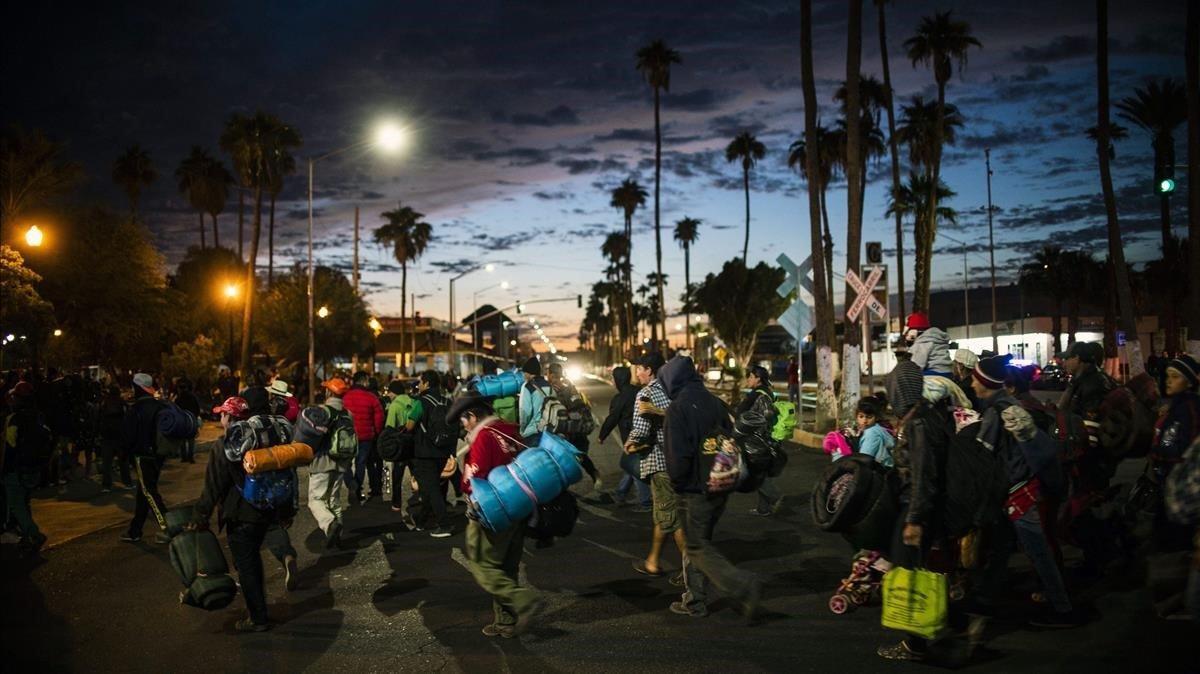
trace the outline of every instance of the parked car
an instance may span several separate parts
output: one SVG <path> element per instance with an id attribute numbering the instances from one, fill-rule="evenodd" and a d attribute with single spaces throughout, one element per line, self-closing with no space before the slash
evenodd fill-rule
<path id="1" fill-rule="evenodd" d="M 1042 369 L 1039 376 L 1031 382 L 1031 389 L 1038 390 L 1061 391 L 1066 389 L 1070 378 L 1067 372 L 1060 366 L 1053 364 L 1049 364 Z"/>

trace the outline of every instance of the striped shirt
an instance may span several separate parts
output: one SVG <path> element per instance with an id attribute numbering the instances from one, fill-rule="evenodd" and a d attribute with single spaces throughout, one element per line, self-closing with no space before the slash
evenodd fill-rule
<path id="1" fill-rule="evenodd" d="M 665 454 L 663 450 L 664 442 L 663 418 L 649 415 L 644 415 L 637 411 L 637 403 L 646 400 L 664 412 L 670 404 L 670 400 L 656 378 L 637 393 L 631 433 L 627 441 L 637 445 L 651 444 L 651 436 L 653 435 L 652 450 L 640 459 L 639 474 L 643 479 L 654 473 L 666 470 Z"/>

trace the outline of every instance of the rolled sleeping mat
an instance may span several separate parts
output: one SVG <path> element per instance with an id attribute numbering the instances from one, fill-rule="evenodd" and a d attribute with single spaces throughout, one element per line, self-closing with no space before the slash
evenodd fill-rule
<path id="1" fill-rule="evenodd" d="M 532 489 L 539 504 L 551 501 L 567 487 L 567 480 L 549 452 L 539 449 L 539 451 L 521 452 L 513 463 L 508 465 L 516 478 Z"/>
<path id="2" fill-rule="evenodd" d="M 476 390 L 485 397 L 503 397 L 517 395 L 523 382 L 523 376 L 515 372 L 510 371 L 495 375 L 484 375 L 476 385 Z"/>
<path id="3" fill-rule="evenodd" d="M 253 475 L 270 471 L 286 469 L 309 465 L 313 460 L 314 456 L 313 447 L 300 441 L 287 444 L 248 451 L 243 456 L 242 462 L 245 473 Z"/>
<path id="4" fill-rule="evenodd" d="M 833 532 L 845 532 L 859 522 L 882 490 L 885 469 L 877 464 L 869 457 L 862 455 L 852 455 L 829 465 L 814 487 L 810 504 L 814 523 L 823 530 Z"/>
<path id="5" fill-rule="evenodd" d="M 539 447 L 547 451 L 560 469 L 568 487 L 581 480 L 583 476 L 583 471 L 578 457 L 582 454 L 574 446 L 561 437 L 549 432 L 542 432 Z"/>
<path id="6" fill-rule="evenodd" d="M 512 519 L 508 514 L 494 487 L 486 479 L 476 478 L 470 478 L 471 490 L 470 499 L 474 505 L 474 511 L 478 516 L 480 524 L 489 530 L 496 532 L 505 531 L 512 525 Z"/>
<path id="7" fill-rule="evenodd" d="M 535 497 L 532 486 L 517 480 L 515 473 L 509 469 L 509 465 L 496 467 L 488 474 L 487 479 L 495 491 L 509 517 L 514 521 L 526 518 L 533 512 L 535 505 L 534 501 Z"/>

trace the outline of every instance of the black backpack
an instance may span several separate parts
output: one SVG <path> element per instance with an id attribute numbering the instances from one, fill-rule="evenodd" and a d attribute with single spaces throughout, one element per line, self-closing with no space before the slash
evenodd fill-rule
<path id="1" fill-rule="evenodd" d="M 545 547 L 552 544 L 554 538 L 561 538 L 571 534 L 578 517 L 579 510 L 575 496 L 569 490 L 565 490 L 547 503 L 539 504 L 533 514 L 528 521 L 526 532 L 528 536 L 538 541 L 538 547 Z"/>
<path id="2" fill-rule="evenodd" d="M 376 439 L 376 450 L 383 461 L 404 462 L 413 459 L 414 443 L 413 434 L 406 431 L 402 428 L 391 426 L 385 426 Z"/>
<path id="3" fill-rule="evenodd" d="M 945 533 L 950 536 L 961 536 L 969 531 L 993 520 L 999 513 L 1006 497 L 1009 484 L 1004 462 L 999 452 L 988 448 L 976 438 L 982 423 L 974 423 L 951 435 L 950 442 L 942 456 L 943 503 L 942 508 Z"/>
<path id="4" fill-rule="evenodd" d="M 447 423 L 446 417 L 449 405 L 449 401 L 445 398 L 427 394 L 421 396 L 423 410 L 420 426 L 422 433 L 422 441 L 427 450 L 431 451 L 435 456 L 448 456 L 454 452 L 459 436 L 458 430 Z"/>

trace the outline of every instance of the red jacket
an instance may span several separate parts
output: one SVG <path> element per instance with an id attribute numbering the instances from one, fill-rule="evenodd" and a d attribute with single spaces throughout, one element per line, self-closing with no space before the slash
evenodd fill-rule
<path id="1" fill-rule="evenodd" d="M 365 388 L 355 386 L 342 397 L 345 408 L 351 415 L 359 442 L 373 441 L 384 426 L 385 415 L 378 397 Z"/>
<path id="2" fill-rule="evenodd" d="M 516 440 L 519 431 L 516 425 L 493 417 L 473 432 L 465 465 L 462 472 L 461 487 L 468 495 L 471 491 L 470 481 L 472 477 L 486 478 L 492 469 L 512 462 L 519 451 L 523 448 Z"/>

